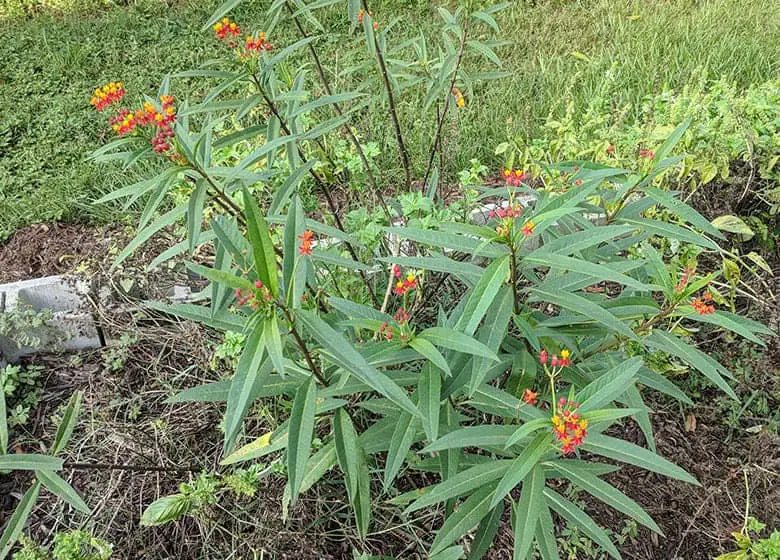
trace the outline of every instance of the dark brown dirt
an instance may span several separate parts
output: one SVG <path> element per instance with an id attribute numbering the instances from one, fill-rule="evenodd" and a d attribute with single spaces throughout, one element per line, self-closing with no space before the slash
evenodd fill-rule
<path id="1" fill-rule="evenodd" d="M 25 279 L 36 278 L 72 272 L 84 259 L 104 256 L 116 236 L 116 232 L 108 229 L 97 229 L 82 225 L 65 225 L 55 224 L 37 224 L 18 230 L 5 242 L 0 245 L 0 283 L 12 282 Z"/>

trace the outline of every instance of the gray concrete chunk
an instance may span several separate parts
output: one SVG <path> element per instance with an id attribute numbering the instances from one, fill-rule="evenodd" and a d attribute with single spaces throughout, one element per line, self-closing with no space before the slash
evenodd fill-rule
<path id="1" fill-rule="evenodd" d="M 52 276 L 0 285 L 0 358 L 12 362 L 18 361 L 21 357 L 37 353 L 63 350 L 70 351 L 96 348 L 101 346 L 101 340 L 86 295 L 90 288 L 77 277 Z M 32 317 L 42 312 L 49 318 L 44 324 L 34 326 L 19 318 L 25 313 Z"/>

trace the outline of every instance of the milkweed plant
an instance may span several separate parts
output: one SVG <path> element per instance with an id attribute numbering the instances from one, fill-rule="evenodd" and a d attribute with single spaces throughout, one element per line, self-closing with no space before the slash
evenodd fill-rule
<path id="1" fill-rule="evenodd" d="M 511 516 L 515 558 L 558 559 L 554 517 L 581 531 L 614 559 L 621 555 L 599 523 L 557 489 L 569 483 L 660 535 L 660 528 L 638 503 L 602 478 L 625 463 L 695 485 L 696 478 L 657 453 L 645 393 L 653 390 L 690 404 L 689 398 L 654 366 L 659 357 L 698 372 L 734 399 L 729 370 L 691 343 L 692 330 L 727 329 L 755 343 L 771 332 L 761 324 L 719 308 L 708 286 L 716 274 L 697 275 L 695 257 L 719 252 L 720 231 L 673 192 L 658 188 L 659 178 L 684 157 L 673 152 L 688 123 L 683 123 L 632 171 L 577 160 L 549 166 L 568 186 L 554 191 L 508 161 L 500 185 L 480 188 L 476 207 L 486 219 L 421 223 L 404 215 L 396 198 L 419 190 L 435 208 L 445 208 L 439 157 L 448 119 L 465 110 L 489 80 L 502 78 L 503 72 L 477 72 L 476 65 L 499 64 L 496 13 L 508 5 L 465 2 L 452 13 L 443 7 L 440 43 L 433 49 L 423 37 L 397 42 L 399 23 L 372 11 L 365 0 L 274 0 L 258 30 L 230 18 L 240 0 L 228 0 L 203 27 L 213 33 L 214 57 L 204 67 L 167 76 L 157 94 L 132 105 L 121 82 L 98 87 L 90 101 L 117 137 L 93 153 L 93 160 L 157 170 L 154 176 L 111 192 L 98 202 L 146 200 L 136 236 L 118 256 L 120 262 L 159 231 L 177 223 L 186 229 L 186 239 L 160 255 L 153 264 L 212 245 L 214 258 L 187 266 L 210 283 L 202 295 L 206 304 L 149 304 L 150 312 L 164 312 L 245 336 L 245 346 L 231 379 L 184 389 L 168 402 L 224 402 L 224 464 L 250 463 L 271 455 L 282 458 L 286 473 L 284 512 L 331 471 L 340 472 L 358 536 L 372 532 L 372 502 L 388 500 L 408 519 L 438 511 L 441 523 L 427 544 L 430 558 L 482 558 L 491 546 L 502 518 Z M 362 163 L 360 205 L 381 212 L 383 241 L 370 249 L 345 227 L 343 202 L 337 198 L 354 177 L 334 164 L 333 146 L 346 141 Z M 341 83 L 356 83 L 353 91 L 336 91 L 339 69 L 326 67 L 320 10 L 339 11 L 347 33 L 363 36 L 363 49 Z M 393 170 L 378 169 L 366 155 L 359 122 L 365 114 L 384 114 L 397 164 Z M 292 396 L 291 411 L 271 433 L 246 430 L 243 422 L 256 400 Z M 417 103 L 430 131 L 421 157 L 410 158 L 399 102 Z M 158 499 L 144 514 L 144 524 L 163 524 L 188 511 L 186 495 Z M 632 418 L 643 431 L 646 447 L 621 439 L 613 425 Z M 437 481 L 402 493 L 396 484 L 401 473 L 410 481 Z M 184 203 L 172 204 L 165 194 L 184 185 L 190 190 Z M 214 86 L 197 99 L 186 93 L 199 79 Z M 299 35 L 286 45 L 273 37 L 283 27 Z M 693 258 L 682 265 L 671 249 L 682 245 Z M 316 211 L 304 212 L 304 197 L 317 199 Z M 436 475 L 415 478 L 415 470 Z M 323 444 L 313 450 L 314 434 Z"/>

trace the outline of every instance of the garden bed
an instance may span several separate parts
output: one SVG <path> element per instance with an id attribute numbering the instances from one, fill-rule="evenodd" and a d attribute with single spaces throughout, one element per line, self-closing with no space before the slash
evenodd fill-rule
<path id="1" fill-rule="evenodd" d="M 179 483 L 216 468 L 221 457 L 222 433 L 217 429 L 222 407 L 211 404 L 164 404 L 164 400 L 181 389 L 219 378 L 210 364 L 215 337 L 194 323 L 154 319 L 129 307 L 126 294 L 114 294 L 96 311 L 103 329 L 115 343 L 100 351 L 38 357 L 33 361 L 45 367 L 42 399 L 31 415 L 29 442 L 52 439 L 51 415 L 73 391 L 83 390 L 86 413 L 76 429 L 68 461 L 98 467 L 67 469 L 63 474 L 95 509 L 89 523 L 97 535 L 115 544 L 116 558 L 224 558 L 238 550 L 273 553 L 275 558 L 322 559 L 348 558 L 352 548 L 409 559 L 426 558 L 420 545 L 441 522 L 436 516 L 409 526 L 375 489 L 375 530 L 363 544 L 356 538 L 343 487 L 336 480 L 305 493 L 284 524 L 281 507 L 283 478 L 272 474 L 261 482 L 257 496 L 207 507 L 200 518 L 186 517 L 183 521 L 161 527 L 140 527 L 140 514 L 153 500 L 176 491 Z M 618 534 L 628 535 L 620 549 L 625 558 L 707 560 L 731 547 L 731 532 L 741 529 L 746 508 L 746 479 L 750 494 L 750 514 L 771 524 L 780 521 L 780 445 L 775 426 L 765 425 L 766 419 L 731 414 L 726 398 L 703 387 L 697 405 L 683 410 L 678 404 L 654 397 L 648 401 L 659 452 L 696 476 L 703 486 L 696 487 L 626 466 L 606 479 L 645 507 L 667 536 L 658 539 L 642 527 L 636 536 L 621 515 L 584 495 L 590 514 Z M 75 271 L 82 262 L 89 262 L 99 284 L 109 286 L 107 242 L 121 239 L 121 232 L 52 224 L 24 229 L 0 247 L 4 280 Z M 779 408 L 778 361 L 773 354 L 745 356 L 740 347 L 722 338 L 708 347 L 712 353 L 723 353 L 723 364 L 743 373 L 738 391 L 745 399 L 759 388 L 774 396 L 768 402 L 770 410 Z M 49 494 L 37 509 L 27 530 L 37 539 L 44 541 L 70 519 L 62 504 Z M 23 476 L 15 475 L 0 482 L 2 518 L 13 509 Z M 507 515 L 490 557 L 497 560 L 511 558 L 512 539 Z M 560 537 L 561 550 L 575 550 L 576 558 L 590 558 L 576 534 Z M 431 483 L 430 476 L 407 470 L 398 484 L 412 489 Z M 627 421 L 618 436 L 641 445 L 645 442 L 637 425 Z M 252 433 L 265 431 L 262 408 L 248 423 Z M 113 470 L 108 465 L 129 465 L 133 467 Z M 142 255 L 131 264 L 141 270 Z M 33 446 L 16 451 L 35 452 Z M 138 294 L 146 298 L 159 291 Z"/>

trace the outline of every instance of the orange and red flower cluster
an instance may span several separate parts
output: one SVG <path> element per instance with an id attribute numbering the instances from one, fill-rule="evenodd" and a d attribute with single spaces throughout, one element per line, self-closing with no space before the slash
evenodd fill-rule
<path id="1" fill-rule="evenodd" d="M 249 304 L 251 308 L 256 310 L 259 306 L 272 300 L 273 297 L 269 290 L 260 281 L 256 281 L 253 288 L 242 290 L 241 288 L 237 288 L 235 294 L 238 306 L 243 306 Z"/>
<path id="2" fill-rule="evenodd" d="M 241 33 L 240 27 L 234 22 L 225 17 L 213 26 L 216 38 L 221 40 L 234 38 L 238 37 Z"/>
<path id="3" fill-rule="evenodd" d="M 98 111 L 102 111 L 106 107 L 114 103 L 119 101 L 124 97 L 125 91 L 121 82 L 110 82 L 94 90 L 93 95 L 90 100 L 90 104 L 95 107 Z"/>
<path id="4" fill-rule="evenodd" d="M 312 255 L 313 232 L 311 230 L 307 230 L 297 237 L 301 240 L 299 247 L 299 255 Z"/>
<path id="5" fill-rule="evenodd" d="M 641 149 L 639 152 L 639 157 L 646 158 L 651 160 L 655 158 L 655 154 L 653 151 L 645 149 Z"/>
<path id="6" fill-rule="evenodd" d="M 401 325 L 407 324 L 411 317 L 409 313 L 403 308 L 399 308 L 399 310 L 395 313 L 393 317 L 395 321 L 397 321 Z"/>
<path id="7" fill-rule="evenodd" d="M 504 169 L 503 174 L 507 185 L 512 186 L 518 186 L 524 181 L 530 178 L 530 174 L 527 173 L 521 170 Z"/>
<path id="8" fill-rule="evenodd" d="M 159 99 L 161 104 L 159 112 L 155 105 L 148 101 L 144 103 L 142 108 L 131 110 L 124 108 L 119 110 L 117 114 L 109 119 L 109 123 L 114 131 L 121 137 L 133 132 L 139 127 L 150 126 L 156 127 L 156 132 L 151 141 L 154 151 L 158 153 L 168 152 L 172 147 L 169 141 L 174 135 L 170 125 L 176 120 L 176 111 L 173 97 L 169 95 L 162 95 Z M 102 106 L 95 105 L 100 111 Z"/>
<path id="9" fill-rule="evenodd" d="M 522 206 L 519 204 L 514 204 L 514 205 L 496 209 L 489 212 L 489 218 L 513 218 L 518 217 L 522 215 Z"/>
<path id="10" fill-rule="evenodd" d="M 396 279 L 397 280 L 393 289 L 393 294 L 401 296 L 417 287 L 416 277 L 413 272 L 409 272 L 406 276 L 402 278 L 401 268 L 396 264 L 393 268 L 393 273 Z"/>
<path id="11" fill-rule="evenodd" d="M 561 451 L 565 454 L 569 454 L 574 452 L 576 448 L 582 444 L 587 436 L 587 431 L 588 423 L 586 419 L 581 418 L 577 411 L 579 407 L 579 403 L 564 398 L 558 400 L 558 413 L 552 416 L 551 420 L 554 434 L 561 445 Z"/>
<path id="12" fill-rule="evenodd" d="M 553 355 L 550 361 L 550 365 L 554 368 L 559 367 L 568 367 L 571 363 L 570 357 L 571 353 L 568 349 L 561 350 L 561 354 L 560 359 L 557 355 Z M 539 356 L 539 360 L 542 365 L 546 365 L 548 363 L 549 355 L 546 350 L 542 350 Z"/>
<path id="13" fill-rule="evenodd" d="M 247 36 L 245 42 L 245 49 L 251 52 L 253 51 L 258 53 L 264 51 L 269 51 L 273 50 L 273 45 L 266 40 L 264 32 L 260 32 L 256 37 L 252 36 Z"/>
<path id="14" fill-rule="evenodd" d="M 521 229 L 522 232 L 525 237 L 528 237 L 533 234 L 535 226 L 535 224 L 533 221 L 529 220 L 529 221 L 525 223 Z"/>
<path id="15" fill-rule="evenodd" d="M 698 297 L 693 300 L 691 304 L 695 311 L 700 315 L 706 315 L 715 313 L 715 308 L 712 302 L 712 294 L 708 291 L 703 294 L 703 297 Z"/>
<path id="16" fill-rule="evenodd" d="M 392 340 L 394 335 L 392 327 L 387 322 L 383 322 L 378 331 L 378 335 L 382 337 L 386 340 Z"/>
<path id="17" fill-rule="evenodd" d="M 358 22 L 362 24 L 365 16 L 365 11 L 362 9 L 360 9 L 357 16 Z M 379 23 L 378 21 L 374 21 L 372 26 L 375 31 L 379 29 Z M 373 20 L 374 16 L 373 12 L 369 11 L 368 14 Z"/>

